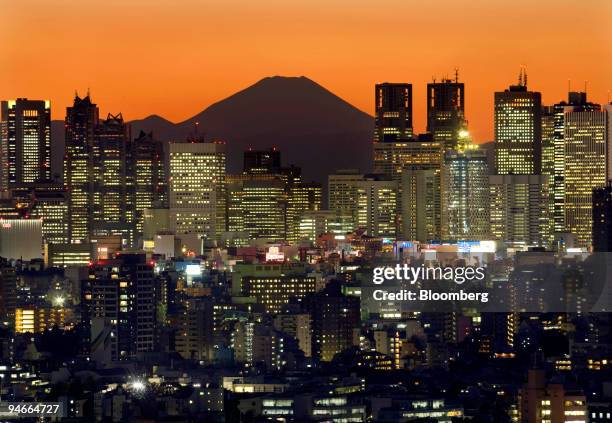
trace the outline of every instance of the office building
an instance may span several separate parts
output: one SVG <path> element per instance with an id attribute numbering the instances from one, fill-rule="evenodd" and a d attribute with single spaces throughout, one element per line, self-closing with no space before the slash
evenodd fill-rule
<path id="1" fill-rule="evenodd" d="M 442 187 L 441 206 L 441 235 L 443 240 L 455 241 L 466 240 L 484 240 L 489 238 L 489 212 L 490 208 L 489 199 L 489 180 L 487 159 L 486 154 L 475 146 L 461 151 L 450 151 L 445 154 L 441 180 Z"/>
<path id="2" fill-rule="evenodd" d="M 383 175 L 373 174 L 361 174 L 354 170 L 343 170 L 328 176 L 328 199 L 329 209 L 339 214 L 352 216 L 354 229 L 364 229 L 371 236 L 395 238 L 397 232 L 398 188 L 398 181 L 388 180 Z"/>
<path id="3" fill-rule="evenodd" d="M 94 130 L 92 173 L 93 179 L 89 181 L 90 195 L 91 200 L 90 229 L 89 240 L 94 241 L 100 237 L 115 236 L 120 237 L 124 246 L 133 247 L 135 242 L 135 212 L 134 169 L 133 154 L 127 126 L 121 114 L 113 115 L 109 113 L 106 119 L 100 120 Z"/>
<path id="4" fill-rule="evenodd" d="M 263 175 L 244 175 L 228 176 L 228 231 L 233 232 L 244 232 L 251 239 L 287 240 L 287 197 L 286 184 L 279 176 L 265 174 Z"/>
<path id="5" fill-rule="evenodd" d="M 406 167 L 403 172 L 400 186 L 401 190 L 401 235 L 403 240 L 416 240 L 424 242 L 431 240 L 439 240 L 441 236 L 441 191 L 440 170 L 435 168 L 423 169 L 412 167 Z"/>
<path id="6" fill-rule="evenodd" d="M 606 156 L 606 112 L 601 110 L 594 110 L 584 111 L 575 109 L 571 111 L 565 111 L 564 122 L 564 149 L 565 153 L 564 172 L 564 195 L 565 231 L 575 235 L 578 245 L 585 248 L 591 245 L 592 238 L 593 215 L 592 210 L 593 198 L 593 190 L 606 184 L 607 163 Z"/>
<path id="7" fill-rule="evenodd" d="M 76 95 L 72 107 L 67 108 L 65 123 L 65 146 L 64 183 L 69 193 L 68 206 L 68 235 L 70 243 L 83 243 L 89 241 L 92 227 L 93 203 L 93 196 L 92 183 L 94 179 L 94 133 L 99 121 L 99 112 L 96 104 L 92 103 L 88 94 L 84 99 Z"/>
<path id="8" fill-rule="evenodd" d="M 147 209 L 162 208 L 168 207 L 168 195 L 167 174 L 164 147 L 164 143 L 154 138 L 152 133 L 145 133 L 141 131 L 139 135 L 133 142 L 134 180 L 135 202 L 135 220 L 136 230 L 138 234 L 142 234 L 143 230 L 144 212 Z"/>
<path id="9" fill-rule="evenodd" d="M 343 235 L 353 230 L 353 219 L 351 215 L 343 215 L 331 210 L 319 210 L 317 211 L 307 211 L 302 213 L 299 226 L 299 240 L 303 240 L 316 241 L 319 236 L 326 233 L 331 233 L 337 235 Z"/>
<path id="10" fill-rule="evenodd" d="M 405 83 L 382 83 L 375 86 L 375 129 L 374 142 L 394 142 L 411 139 L 413 133 L 412 112 L 412 85 Z"/>
<path id="11" fill-rule="evenodd" d="M 550 206 L 549 177 L 545 175 L 493 175 L 489 177 L 490 185 L 489 197 L 490 201 L 490 211 L 491 235 L 492 239 L 501 241 L 512 247 L 547 246 L 552 240 L 552 223 L 549 216 Z"/>
<path id="12" fill-rule="evenodd" d="M 201 361 L 205 361 L 212 360 L 213 356 L 214 343 L 213 332 L 213 302 L 212 298 L 188 298 L 184 303 L 184 308 L 178 317 L 177 330 L 175 336 L 175 342 L 176 350 L 183 358 Z"/>
<path id="13" fill-rule="evenodd" d="M 29 100 L 22 97 L 15 100 L 1 101 L 0 106 L 0 191 L 5 191 L 11 188 L 16 184 L 33 183 L 47 183 L 51 181 L 50 155 L 51 117 L 50 102 L 42 100 Z"/>
<path id="14" fill-rule="evenodd" d="M 404 168 L 409 167 L 416 169 L 424 169 L 439 168 L 441 160 L 441 143 L 432 139 L 431 134 L 423 134 L 411 140 L 399 142 L 374 143 L 374 172 L 385 175 L 388 179 L 395 180 L 399 180 Z"/>
<path id="15" fill-rule="evenodd" d="M 322 188 L 320 184 L 315 182 L 307 183 L 300 182 L 292 184 L 288 187 L 287 208 L 286 212 L 287 228 L 287 240 L 291 242 L 295 242 L 300 239 L 300 225 L 301 219 L 304 213 L 321 210 L 322 204 Z"/>
<path id="16" fill-rule="evenodd" d="M 522 70 L 518 84 L 510 86 L 507 90 L 495 93 L 494 114 L 495 158 L 496 174 L 541 174 L 542 141 L 541 136 L 542 125 L 541 120 L 542 109 L 541 104 L 541 93 L 527 90 L 527 75 Z"/>
<path id="17" fill-rule="evenodd" d="M 273 327 L 278 331 L 288 335 L 298 341 L 299 348 L 303 352 L 305 357 L 312 357 L 312 339 L 311 318 L 309 314 L 305 313 L 299 313 L 283 312 L 275 315 L 273 322 Z"/>
<path id="18" fill-rule="evenodd" d="M 288 304 L 291 298 L 303 298 L 310 293 L 315 292 L 318 279 L 314 276 L 297 274 L 287 275 L 279 275 L 269 274 L 267 275 L 249 275 L 242 277 L 241 281 L 242 293 L 246 296 L 254 297 L 257 303 L 263 305 L 267 313 L 276 314 L 280 312 L 284 305 Z"/>
<path id="19" fill-rule="evenodd" d="M 427 131 L 433 135 L 433 140 L 440 143 L 444 151 L 455 150 L 459 148 L 460 136 L 466 126 L 465 119 L 465 89 L 464 84 L 458 81 L 458 76 L 456 75 L 455 80 L 443 79 L 439 82 L 427 83 Z"/>
<path id="20" fill-rule="evenodd" d="M 226 161 L 225 144 L 217 142 L 205 142 L 201 140 L 194 140 L 190 142 L 171 143 L 169 147 L 169 195 L 170 217 L 176 234 L 194 234 L 204 239 L 214 240 L 218 239 L 225 228 L 225 185 Z"/>

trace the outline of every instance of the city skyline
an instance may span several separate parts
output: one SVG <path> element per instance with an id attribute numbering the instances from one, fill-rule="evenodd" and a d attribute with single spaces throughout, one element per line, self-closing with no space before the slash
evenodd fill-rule
<path id="1" fill-rule="evenodd" d="M 269 75 L 306 75 L 363 111 L 373 116 L 372 85 L 384 82 L 409 82 L 413 84 L 415 132 L 423 132 L 426 125 L 426 84 L 435 78 L 453 77 L 455 68 L 459 68 L 460 80 L 466 84 L 466 113 L 475 143 L 492 141 L 493 92 L 515 83 L 521 66 L 526 66 L 530 79 L 530 88 L 543 93 L 543 104 L 551 104 L 564 99 L 571 79 L 573 91 L 583 90 L 587 79 L 589 96 L 594 102 L 605 103 L 611 86 L 612 56 L 605 47 L 612 39 L 612 34 L 605 24 L 610 11 L 610 3 L 594 1 L 573 5 L 546 0 L 526 8 L 494 2 L 473 1 L 464 6 L 445 2 L 437 7 L 388 1 L 375 8 L 360 4 L 344 7 L 344 2 L 336 2 L 321 12 L 317 5 L 290 5 L 269 1 L 257 6 L 184 3 L 180 10 L 162 2 L 147 3 L 146 15 L 140 15 L 141 2 L 79 5 L 62 2 L 53 5 L 63 10 L 50 22 L 43 17 L 53 14 L 45 3 L 33 2 L 37 7 L 25 14 L 24 4 L 11 4 L 0 19 L 0 34 L 5 40 L 13 32 L 28 31 L 23 43 L 3 43 L 0 47 L 0 90 L 6 98 L 50 98 L 54 110 L 64 110 L 76 88 L 82 94 L 89 88 L 106 114 L 122 112 L 128 121 L 156 114 L 175 122 L 187 119 L 206 107 Z M 431 14 L 436 14 L 437 27 L 433 31 L 426 25 Z M 88 37 L 79 36 L 79 23 L 87 21 Z M 106 57 L 83 54 L 92 45 Z M 521 32 L 516 31 L 516 10 L 521 10 Z M 111 18 L 114 24 L 112 34 L 102 22 Z M 59 60 L 53 58 L 62 51 L 76 51 Z M 252 22 L 251 16 L 262 16 L 263 26 Z M 402 26 L 407 12 L 413 19 Z"/>

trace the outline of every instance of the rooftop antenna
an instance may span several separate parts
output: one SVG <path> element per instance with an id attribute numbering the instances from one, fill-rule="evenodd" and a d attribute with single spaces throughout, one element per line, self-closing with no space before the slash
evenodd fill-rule
<path id="1" fill-rule="evenodd" d="M 523 74 L 523 70 L 522 66 L 521 66 L 518 79 L 518 86 L 522 86 Z"/>
<path id="2" fill-rule="evenodd" d="M 458 67 L 455 67 L 455 83 L 458 83 L 458 77 L 459 71 Z"/>
<path id="3" fill-rule="evenodd" d="M 526 68 L 524 65 L 523 83 L 524 87 L 527 87 L 527 73 Z"/>
<path id="4" fill-rule="evenodd" d="M 90 95 L 90 89 L 88 86 L 87 91 L 87 97 L 91 96 Z"/>

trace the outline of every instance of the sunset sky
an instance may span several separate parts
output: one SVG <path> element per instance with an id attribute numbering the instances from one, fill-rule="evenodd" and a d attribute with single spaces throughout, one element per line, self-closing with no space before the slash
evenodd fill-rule
<path id="1" fill-rule="evenodd" d="M 307 76 L 368 113 L 373 113 L 373 87 L 376 82 L 409 82 L 413 83 L 416 131 L 424 131 L 425 85 L 434 77 L 451 76 L 458 66 L 461 80 L 466 83 L 467 118 L 477 143 L 492 139 L 492 93 L 516 82 L 521 64 L 527 67 L 530 89 L 542 91 L 545 104 L 565 99 L 569 78 L 574 89 L 582 89 L 587 79 L 590 100 L 605 103 L 612 86 L 612 1 L 608 0 L 381 0 L 373 1 L 351 0 L 102 0 L 0 0 L 0 95 L 2 99 L 20 97 L 51 99 L 53 119 L 62 119 L 76 89 L 82 94 L 89 88 L 102 113 L 121 111 L 129 121 L 155 113 L 177 122 L 190 117 L 207 106 L 269 75 Z"/>

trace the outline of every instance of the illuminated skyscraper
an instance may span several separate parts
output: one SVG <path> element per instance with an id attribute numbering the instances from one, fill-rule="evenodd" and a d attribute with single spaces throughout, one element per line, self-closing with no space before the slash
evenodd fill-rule
<path id="1" fill-rule="evenodd" d="M 490 236 L 489 223 L 489 180 L 487 158 L 485 152 L 473 145 L 464 150 L 450 151 L 445 154 L 442 172 L 441 229 L 442 239 L 451 241 L 468 240 L 485 240 Z"/>
<path id="2" fill-rule="evenodd" d="M 411 139 L 413 133 L 412 112 L 412 85 L 405 83 L 382 83 L 375 86 L 375 131 L 374 142 L 393 142 Z"/>
<path id="3" fill-rule="evenodd" d="M 100 237 L 113 236 L 121 236 L 123 246 L 133 246 L 135 239 L 135 202 L 134 179 L 135 172 L 133 152 L 126 125 L 120 112 L 118 115 L 108 114 L 106 119 L 99 121 L 94 131 L 92 177 L 90 181 L 92 204 L 90 240 L 95 240 Z"/>
<path id="4" fill-rule="evenodd" d="M 176 234 L 194 233 L 206 239 L 216 240 L 225 229 L 225 187 L 226 161 L 225 144 L 216 142 L 192 141 L 194 142 L 171 143 L 169 149 L 169 200 L 171 219 L 174 223 Z"/>
<path id="5" fill-rule="evenodd" d="M 585 92 L 569 92 L 567 101 L 560 102 L 544 109 L 542 120 L 542 173 L 550 176 L 550 183 L 552 200 L 551 204 L 553 225 L 554 232 L 565 232 L 565 180 L 564 176 L 565 168 L 565 120 L 566 112 L 577 111 L 592 111 L 601 109 L 599 105 L 587 102 L 587 96 Z M 552 141 L 550 137 L 550 130 L 551 119 L 553 127 Z"/>
<path id="6" fill-rule="evenodd" d="M 64 169 L 64 182 L 69 194 L 68 209 L 69 219 L 68 236 L 71 243 L 82 243 L 88 241 L 91 231 L 93 206 L 94 154 L 94 135 L 99 119 L 99 114 L 97 106 L 91 102 L 89 95 L 81 99 L 77 94 L 73 106 L 67 108 L 65 124 L 65 145 L 66 151 Z"/>
<path id="7" fill-rule="evenodd" d="M 400 142 L 374 143 L 374 172 L 385 175 L 388 179 L 399 180 L 405 167 L 418 168 L 439 168 L 441 159 L 441 146 L 440 142 L 434 141 L 429 134 L 423 134 L 413 139 Z"/>
<path id="8" fill-rule="evenodd" d="M 287 197 L 286 184 L 281 178 L 273 175 L 267 174 L 263 175 L 242 175 L 228 177 L 228 231 L 233 232 L 245 232 L 250 239 L 262 238 L 276 240 L 284 240 L 288 237 L 286 231 L 287 225 L 286 221 Z"/>
<path id="9" fill-rule="evenodd" d="M 441 209 L 440 172 L 439 168 L 419 168 L 415 166 L 405 167 L 401 181 L 401 232 L 403 240 L 416 240 L 424 242 L 431 240 L 438 240 L 441 236 L 440 224 L 441 220 Z"/>
<path id="10" fill-rule="evenodd" d="M 549 217 L 550 209 L 549 205 L 550 199 L 548 175 L 491 175 L 490 179 L 490 209 L 491 235 L 493 239 L 503 241 L 510 247 L 546 246 L 551 240 L 552 223 Z"/>
<path id="11" fill-rule="evenodd" d="M 521 71 L 518 85 L 512 85 L 505 92 L 495 92 L 495 107 L 494 111 L 495 131 L 495 161 L 497 174 L 541 174 L 541 133 L 542 129 L 541 118 L 541 93 L 527 91 L 527 75 Z"/>
<path id="12" fill-rule="evenodd" d="M 564 148 L 565 152 L 564 175 L 564 187 L 565 199 L 564 203 L 566 232 L 574 234 L 580 246 L 587 247 L 591 245 L 593 220 L 592 209 L 592 202 L 593 190 L 606 185 L 606 138 L 607 134 L 606 121 L 606 111 L 598 110 L 581 111 L 577 109 L 570 111 L 565 110 L 564 123 Z"/>
<path id="13" fill-rule="evenodd" d="M 435 82 L 427 84 L 427 131 L 433 135 L 434 141 L 439 142 L 443 147 L 444 151 L 453 150 L 458 148 L 460 132 L 465 129 L 465 115 L 464 94 L 465 96 L 464 84 L 458 82 L 458 77 L 453 81 L 444 78 L 441 82 Z"/>
<path id="14" fill-rule="evenodd" d="M 287 240 L 294 242 L 300 238 L 300 221 L 303 213 L 310 211 L 316 211 L 321 210 L 322 204 L 322 188 L 320 184 L 312 182 L 308 183 L 299 182 L 288 187 L 287 214 Z"/>
<path id="15" fill-rule="evenodd" d="M 137 138 L 133 141 L 133 149 L 134 171 L 136 228 L 137 233 L 141 234 L 143 227 L 143 214 L 145 209 L 164 208 L 168 206 L 168 195 L 167 176 L 164 153 L 164 143 L 153 138 L 152 134 L 141 132 Z"/>
<path id="16" fill-rule="evenodd" d="M 368 175 L 360 174 L 349 171 L 345 171 L 328 176 L 328 184 L 329 208 L 339 214 L 349 215 L 353 217 L 354 229 L 365 229 L 369 235 L 382 237 L 395 238 L 397 233 L 398 199 L 398 181 L 389 180 L 382 175 Z"/>
<path id="17" fill-rule="evenodd" d="M 16 184 L 31 183 L 37 182 L 42 183 L 51 181 L 50 161 L 50 101 L 32 100 L 20 98 L 15 100 L 1 101 L 0 113 L 0 191 L 5 191 Z"/>

